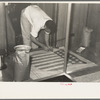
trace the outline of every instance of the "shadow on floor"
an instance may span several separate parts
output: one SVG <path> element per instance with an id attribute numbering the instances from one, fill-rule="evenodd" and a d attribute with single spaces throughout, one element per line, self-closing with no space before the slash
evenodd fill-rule
<path id="1" fill-rule="evenodd" d="M 52 78 L 40 81 L 41 82 L 74 82 L 66 76 L 64 75 L 61 76 L 59 76 Z"/>

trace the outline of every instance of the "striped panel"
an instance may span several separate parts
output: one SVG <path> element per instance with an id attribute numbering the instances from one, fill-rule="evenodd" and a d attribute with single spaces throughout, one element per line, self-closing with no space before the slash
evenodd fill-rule
<path id="1" fill-rule="evenodd" d="M 61 49 L 57 50 L 60 51 L 58 52 L 47 52 L 43 50 L 42 50 L 34 52 L 33 51 L 33 55 L 30 57 L 32 58 L 31 61 L 31 71 L 30 75 L 32 79 L 37 79 L 47 77 L 53 75 L 58 74 L 63 72 L 64 62 L 64 57 L 63 57 L 58 53 L 60 52 L 63 55 L 64 55 L 64 50 L 59 50 Z M 96 66 L 96 64 L 76 54 L 70 51 L 69 53 L 68 60 L 68 64 L 67 73 L 77 81 L 80 81 L 76 78 L 79 77 L 80 77 L 82 73 L 80 70 L 84 71 L 84 69 L 86 74 L 86 71 L 85 69 L 89 68 L 87 69 L 89 69 L 93 67 L 94 66 Z M 81 72 L 81 74 L 77 74 L 79 73 Z"/>
<path id="2" fill-rule="evenodd" d="M 39 69 L 48 71 L 59 70 L 63 70 L 64 64 L 64 57 L 61 56 L 62 54 L 64 56 L 64 50 L 62 49 L 57 50 L 59 51 L 53 52 L 48 52 L 41 50 L 38 52 L 36 50 L 36 53 L 34 53 L 31 60 L 32 60 L 31 63 L 33 66 Z M 84 62 L 83 62 L 78 58 L 74 56 L 73 56 L 74 55 L 70 53 L 68 61 L 68 66 L 74 65 L 77 64 L 75 65 L 80 64 L 84 64 Z M 74 57 L 74 61 L 72 58 Z M 80 61 L 82 62 L 79 62 Z"/>
<path id="3" fill-rule="evenodd" d="M 65 60 L 53 52 L 44 52 L 46 53 L 41 53 L 34 55 L 33 54 L 31 61 L 32 59 L 31 64 L 33 64 L 35 68 L 36 66 L 38 69 L 47 70 L 45 71 L 49 70 L 47 71 L 57 68 L 62 68 L 63 70 L 64 61 Z"/>

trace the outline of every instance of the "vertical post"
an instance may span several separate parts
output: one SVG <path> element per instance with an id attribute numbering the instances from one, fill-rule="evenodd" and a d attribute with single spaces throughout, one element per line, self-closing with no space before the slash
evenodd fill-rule
<path id="1" fill-rule="evenodd" d="M 2 65 L 1 57 L 0 55 L 0 69 Z M 2 76 L 2 71 L 0 71 L 0 79 Z"/>
<path id="2" fill-rule="evenodd" d="M 4 63 L 5 57 L 4 57 L 6 53 L 7 47 L 7 39 L 6 34 L 7 36 L 6 31 L 6 16 L 5 7 L 5 3 L 0 3 L 0 64 L 1 62 L 0 66 L 0 70 L 7 68 L 7 67 Z"/>
<path id="3" fill-rule="evenodd" d="M 0 68 L 2 66 L 1 61 L 1 55 L 0 58 Z"/>
<path id="4" fill-rule="evenodd" d="M 6 69 L 7 67 L 7 65 L 5 63 L 5 56 L 3 55 L 1 56 L 0 57 L 0 70 Z"/>
<path id="5" fill-rule="evenodd" d="M 53 6 L 53 18 L 57 26 L 58 17 L 57 15 L 58 13 L 58 4 L 56 2 Z M 56 31 L 53 35 L 51 41 L 53 38 L 53 47 L 56 47 L 56 43 L 57 39 L 56 40 L 57 36 L 57 32 Z"/>
<path id="6" fill-rule="evenodd" d="M 5 4 L 4 3 L 0 3 L 0 53 L 1 55 L 6 53 L 7 46 L 7 42 L 6 39 L 7 41 L 6 36 L 6 23 L 5 10 Z"/>
<path id="7" fill-rule="evenodd" d="M 66 74 L 67 66 L 67 62 L 68 50 L 68 42 L 69 38 L 70 26 L 71 13 L 71 8 L 72 4 L 70 3 L 68 3 L 68 12 L 67 16 L 68 14 L 67 19 L 67 24 L 66 31 L 66 35 L 65 48 L 65 53 L 64 64 L 64 68 L 63 70 Z"/>

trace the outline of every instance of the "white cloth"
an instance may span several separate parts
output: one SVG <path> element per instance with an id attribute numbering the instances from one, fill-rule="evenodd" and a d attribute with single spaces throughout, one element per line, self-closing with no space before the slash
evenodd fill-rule
<path id="1" fill-rule="evenodd" d="M 48 20 L 52 20 L 43 10 L 36 5 L 31 5 L 27 7 L 22 11 L 22 12 L 28 20 L 30 23 L 32 27 L 31 28 L 30 34 L 34 37 L 37 37 L 38 36 L 38 32 L 39 32 L 41 28 L 42 30 L 44 26 L 46 21 Z"/>

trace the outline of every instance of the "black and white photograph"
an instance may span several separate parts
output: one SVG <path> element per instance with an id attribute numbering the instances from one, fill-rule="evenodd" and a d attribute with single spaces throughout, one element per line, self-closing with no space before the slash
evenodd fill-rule
<path id="1" fill-rule="evenodd" d="M 7 2 L 9 3 L 4 2 L 6 3 L 0 3 L 0 31 L 1 29 L 0 36 L 0 81 L 3 82 L 45 82 L 99 82 L 100 80 L 100 36 L 99 34 L 100 30 L 99 26 L 100 24 L 99 20 L 100 12 L 100 4 L 92 4 L 84 3 L 86 4 L 76 3 L 21 3 L 15 3 Z"/>
<path id="2" fill-rule="evenodd" d="M 100 23 L 99 18 L 100 20 L 100 3 L 88 3 L 60 2 L 23 2 L 14 2 L 8 1 L 10 2 L 0 2 L 0 84 L 7 83 L 12 83 L 12 85 L 15 83 L 33 83 L 37 82 L 42 84 L 47 83 L 58 83 L 63 86 L 71 87 L 75 83 L 99 83 L 100 81 Z"/>

